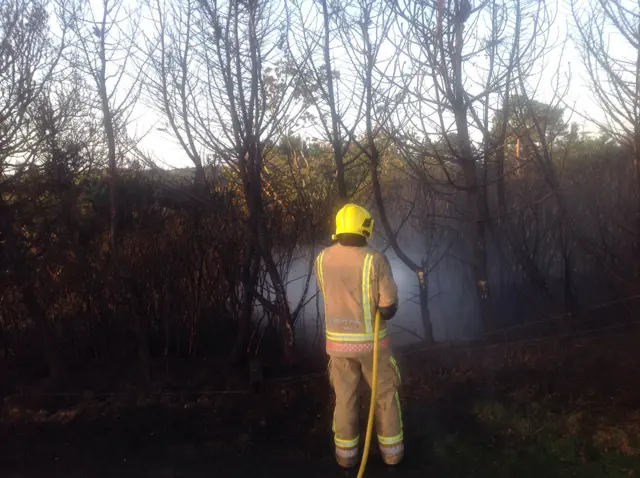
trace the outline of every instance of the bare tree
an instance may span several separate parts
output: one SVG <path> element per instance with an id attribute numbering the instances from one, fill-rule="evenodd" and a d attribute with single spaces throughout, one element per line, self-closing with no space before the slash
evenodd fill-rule
<path id="1" fill-rule="evenodd" d="M 462 217 L 468 249 L 483 327 L 488 331 L 495 326 L 495 316 L 492 304 L 487 254 L 487 235 L 490 215 L 488 197 L 488 186 L 495 181 L 498 187 L 500 209 L 506 209 L 504 149 L 508 132 L 503 128 L 492 132 L 491 122 L 498 116 L 508 117 L 509 96 L 517 83 L 517 75 L 530 73 L 534 64 L 547 50 L 545 44 L 536 40 L 545 34 L 551 23 L 541 3 L 525 1 L 512 2 L 487 0 L 474 7 L 468 0 L 449 0 L 434 4 L 411 2 L 396 2 L 396 8 L 407 29 L 410 45 L 405 54 L 412 67 L 407 84 L 408 100 L 399 111 L 402 116 L 414 118 L 406 128 L 408 132 L 415 131 L 419 134 L 404 136 L 416 138 L 415 150 L 421 155 L 425 154 L 424 145 L 434 133 L 446 147 L 425 153 L 439 161 L 447 181 L 457 190 L 464 193 L 465 201 Z M 491 169 L 497 169 L 497 181 L 490 176 Z M 528 29 L 523 28 L 523 18 L 527 18 Z M 495 160 L 498 168 L 490 167 Z"/>
<path id="2" fill-rule="evenodd" d="M 570 1 L 577 32 L 577 41 L 588 76 L 590 90 L 603 114 L 602 118 L 587 117 L 608 135 L 629 146 L 631 154 L 635 194 L 635 266 L 634 277 L 636 281 L 640 276 L 640 5 L 637 1 L 619 0 L 591 0 L 586 9 L 583 2 Z"/>
<path id="3" fill-rule="evenodd" d="M 211 2 L 206 0 L 184 0 L 169 10 L 160 2 L 154 6 L 158 21 L 157 39 L 153 40 L 154 72 L 152 86 L 159 96 L 158 108 L 168 119 L 172 131 L 197 168 L 202 161 L 198 151 L 207 150 L 230 169 L 238 180 L 247 208 L 245 247 L 242 271 L 243 297 L 241 303 L 238 340 L 235 356 L 241 356 L 246 349 L 254 300 L 278 312 L 284 340 L 285 358 L 293 358 L 293 319 L 289 308 L 284 281 L 274 258 L 273 243 L 268 225 L 265 192 L 265 164 L 279 137 L 285 132 L 288 121 L 296 122 L 296 114 L 288 115 L 294 107 L 299 110 L 293 96 L 296 76 L 282 59 L 281 52 L 285 30 L 283 11 L 277 3 L 263 0 Z M 257 273 L 263 263 L 269 277 L 276 301 L 274 305 L 255 290 Z"/>
<path id="4" fill-rule="evenodd" d="M 74 47 L 67 59 L 71 65 L 88 76 L 93 83 L 95 90 L 95 102 L 93 106 L 101 113 L 106 147 L 106 163 L 108 168 L 110 203 L 110 241 L 111 257 L 116 269 L 120 270 L 117 245 L 117 230 L 118 208 L 117 189 L 118 163 L 123 161 L 123 146 L 128 138 L 127 128 L 135 105 L 139 98 L 142 82 L 140 81 L 143 68 L 135 64 L 136 44 L 140 25 L 140 10 L 129 10 L 121 0 L 103 0 L 98 7 L 86 2 L 79 1 L 66 8 L 66 22 L 70 27 L 74 35 Z"/>
<path id="5" fill-rule="evenodd" d="M 50 19 L 48 10 L 51 5 L 45 1 L 6 1 L 0 7 L 0 217 L 0 233 L 2 237 L 2 279 L 14 279 L 19 285 L 31 319 L 34 325 L 53 380 L 59 378 L 64 374 L 64 368 L 57 349 L 55 334 L 47 317 L 47 312 L 39 300 L 36 285 L 37 269 L 34 262 L 36 258 L 28 247 L 29 240 L 23 228 L 14 229 L 14 221 L 19 220 L 19 209 L 21 205 L 15 194 L 15 187 L 28 172 L 38 168 L 38 163 L 46 138 L 39 129 L 39 107 L 55 75 L 59 73 L 58 66 L 66 42 L 66 29 L 64 23 L 57 38 L 51 33 L 48 23 Z"/>
<path id="6" fill-rule="evenodd" d="M 295 120 L 291 115 L 294 97 L 295 72 L 290 72 L 277 53 L 281 51 L 284 24 L 277 4 L 266 0 L 251 0 L 245 4 L 229 2 L 226 8 L 200 0 L 203 16 L 208 28 L 204 32 L 203 40 L 213 42 L 215 48 L 203 52 L 209 81 L 221 74 L 218 84 L 219 90 L 210 89 L 211 93 L 220 95 L 221 103 L 210 103 L 219 122 L 216 126 L 225 134 L 221 140 L 211 128 L 204 130 L 207 145 L 225 157 L 229 163 L 235 165 L 241 179 L 248 210 L 249 238 L 264 263 L 273 288 L 283 336 L 285 361 L 293 360 L 293 322 L 287 299 L 285 285 L 274 258 L 273 244 L 267 224 L 262 180 L 265 160 L 269 152 L 266 144 L 273 143 L 284 130 L 285 122 Z M 231 123 L 230 129 L 224 121 L 225 116 Z"/>
<path id="7" fill-rule="evenodd" d="M 344 11 L 350 7 L 350 3 L 344 4 L 332 3 L 327 0 L 315 0 L 311 3 L 295 0 L 287 3 L 288 23 L 290 31 L 287 37 L 288 58 L 300 76 L 300 90 L 317 115 L 321 137 L 331 143 L 336 170 L 336 179 L 341 207 L 356 192 L 350 189 L 347 172 L 359 158 L 347 158 L 353 135 L 362 119 L 362 109 L 364 105 L 364 90 L 349 87 L 357 77 L 355 71 L 348 69 L 348 62 L 338 60 L 347 55 L 349 46 L 343 40 L 345 36 L 338 34 L 344 26 Z"/>
<path id="8" fill-rule="evenodd" d="M 401 246 L 398 240 L 399 230 L 395 230 L 389 218 L 379 170 L 393 145 L 391 139 L 396 131 L 389 126 L 402 97 L 402 90 L 396 82 L 397 64 L 397 51 L 394 47 L 402 48 L 401 44 L 395 45 L 389 41 L 390 37 L 399 38 L 401 32 L 393 30 L 396 25 L 393 7 L 385 2 L 376 0 L 355 0 L 344 6 L 340 16 L 340 31 L 349 61 L 349 67 L 356 80 L 352 82 L 352 95 L 363 97 L 363 102 L 357 113 L 364 123 L 364 130 L 349 131 L 350 139 L 368 161 L 374 200 L 387 240 L 396 254 L 406 266 L 416 274 L 419 288 L 419 297 L 425 342 L 433 343 L 432 327 L 428 306 L 428 291 L 425 267 L 413 261 Z"/>
<path id="9" fill-rule="evenodd" d="M 195 183 L 198 191 L 202 192 L 206 181 L 202 153 L 203 147 L 196 129 L 196 103 L 200 97 L 196 95 L 198 78 L 195 51 L 198 47 L 196 24 L 198 17 L 197 2 L 191 1 L 168 4 L 161 0 L 150 2 L 149 9 L 155 30 L 155 35 L 147 39 L 147 53 L 150 60 L 150 72 L 145 75 L 145 98 L 148 104 L 159 112 L 166 121 L 172 137 L 176 139 L 195 167 Z"/>
<path id="10" fill-rule="evenodd" d="M 26 2 L 10 0 L 0 5 L 0 172 L 4 175 L 8 173 L 19 173 L 32 163 L 35 157 L 37 130 L 29 126 L 34 112 L 32 107 L 56 73 L 62 53 L 66 45 L 67 29 L 63 23 L 58 39 L 53 36 L 48 27 L 50 2 L 44 1 L 30 1 Z"/>
<path id="11" fill-rule="evenodd" d="M 137 286 L 121 257 L 119 246 L 119 211 L 125 207 L 118 193 L 119 177 L 118 169 L 123 165 L 131 148 L 131 139 L 127 129 L 131 121 L 135 106 L 139 99 L 142 85 L 141 76 L 145 65 L 137 62 L 139 31 L 141 27 L 141 10 L 137 8 L 130 10 L 122 0 L 104 0 L 98 5 L 78 0 L 65 9 L 65 21 L 73 33 L 73 43 L 66 59 L 72 67 L 83 74 L 92 85 L 92 94 L 88 106 L 101 116 L 105 156 L 102 164 L 106 164 L 108 173 L 109 195 L 109 252 L 114 274 L 119 282 L 125 281 L 135 297 Z M 150 353 L 148 339 L 149 319 L 132 304 L 131 311 L 135 317 L 135 332 L 138 336 L 139 354 L 143 376 L 148 379 L 150 371 Z"/>

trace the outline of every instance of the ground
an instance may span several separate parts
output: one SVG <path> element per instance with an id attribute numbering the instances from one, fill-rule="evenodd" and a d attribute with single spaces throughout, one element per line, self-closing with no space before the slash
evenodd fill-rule
<path id="1" fill-rule="evenodd" d="M 402 398 L 408 458 L 395 476 L 467 478 L 534 477 L 640 477 L 640 335 L 636 332 L 602 338 L 572 339 L 499 347 L 400 353 L 398 358 L 403 374 Z M 342 476 L 333 463 L 331 444 L 332 394 L 322 373 L 314 373 L 298 381 L 271 378 L 262 391 L 217 394 L 202 384 L 174 392 L 167 388 L 130 387 L 113 394 L 95 390 L 71 395 L 10 394 L 4 398 L 0 420 L 0 469 L 6 478 L 47 477 L 261 477 L 317 477 Z M 365 476 L 389 476 L 374 449 Z M 363 395 L 363 429 L 368 398 Z"/>

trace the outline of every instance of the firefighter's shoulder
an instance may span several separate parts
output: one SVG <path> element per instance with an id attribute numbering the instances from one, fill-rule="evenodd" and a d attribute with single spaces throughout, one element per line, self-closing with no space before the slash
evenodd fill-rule
<path id="1" fill-rule="evenodd" d="M 363 249 L 368 253 L 374 255 L 376 261 L 380 260 L 387 261 L 389 261 L 388 260 L 385 254 L 381 251 L 367 244 Z"/>
<path id="2" fill-rule="evenodd" d="M 376 268 L 382 267 L 386 268 L 390 268 L 390 263 L 388 258 L 384 252 L 378 250 L 372 247 L 367 246 L 367 252 L 374 256 L 374 266 L 378 266 Z"/>
<path id="3" fill-rule="evenodd" d="M 380 253 L 366 245 L 362 247 L 344 247 L 337 242 L 322 249 L 316 257 L 316 262 L 321 262 L 325 264 L 330 263 L 344 263 L 344 261 L 363 260 L 369 255 L 373 255 L 375 260 L 375 256 Z"/>
<path id="4" fill-rule="evenodd" d="M 316 255 L 316 257 L 317 257 L 324 254 L 333 249 L 335 249 L 338 244 L 337 242 L 336 242 L 322 248 L 320 250 Z"/>
<path id="5" fill-rule="evenodd" d="M 333 249 L 334 251 L 337 244 L 338 243 L 334 243 L 327 246 L 323 248 L 316 254 L 315 259 L 316 263 L 319 261 L 324 261 L 326 258 L 331 256 L 332 254 L 331 253 Z"/>

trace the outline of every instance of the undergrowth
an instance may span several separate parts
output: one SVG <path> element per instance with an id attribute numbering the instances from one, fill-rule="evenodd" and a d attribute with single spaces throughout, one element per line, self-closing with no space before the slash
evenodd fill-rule
<path id="1" fill-rule="evenodd" d="M 518 360 L 512 357 L 500 363 L 486 351 L 463 360 L 421 356 L 399 357 L 404 383 L 400 393 L 403 405 L 407 454 L 401 476 L 445 476 L 450 478 L 553 477 L 604 478 L 640 476 L 640 381 L 638 377 L 637 336 L 607 342 L 604 338 L 591 345 L 561 348 L 561 352 L 532 354 L 523 350 Z M 334 476 L 331 441 L 332 395 L 325 376 L 286 385 L 272 384 L 259 393 L 208 395 L 204 389 L 184 393 L 149 393 L 143 389 L 120 395 L 87 394 L 71 397 L 5 397 L 0 418 L 0 440 L 3 444 L 0 466 L 8 472 L 20 470 L 16 477 L 49 476 L 53 466 L 66 477 L 83 476 L 98 469 L 104 470 L 98 476 L 206 476 L 214 469 L 217 476 Z M 372 458 L 366 475 L 373 477 L 387 474 L 377 457 Z M 366 392 L 361 403 L 364 427 L 368 398 Z"/>

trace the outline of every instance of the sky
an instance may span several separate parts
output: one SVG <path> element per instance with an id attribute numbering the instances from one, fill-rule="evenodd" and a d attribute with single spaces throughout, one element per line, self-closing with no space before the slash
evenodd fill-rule
<path id="1" fill-rule="evenodd" d="M 581 124 L 586 131 L 594 131 L 594 127 L 584 120 L 583 116 L 601 117 L 601 110 L 591 99 L 586 74 L 578 51 L 571 37 L 575 34 L 570 26 L 574 23 L 569 5 L 563 1 L 559 2 L 550 2 L 551 8 L 557 8 L 557 17 L 553 28 L 556 38 L 570 37 L 563 49 L 559 47 L 553 50 L 544 60 L 543 64 L 536 65 L 536 69 L 540 74 L 540 86 L 538 100 L 547 101 L 553 97 L 553 85 L 558 75 L 562 78 L 562 84 L 566 83 L 566 78 L 570 75 L 570 85 L 565 98 L 566 113 L 564 118 Z M 134 116 L 136 119 L 130 127 L 130 133 L 136 137 L 146 133 L 138 146 L 155 159 L 159 167 L 190 167 L 191 163 L 176 141 L 166 132 L 160 131 L 155 125 L 163 124 L 164 120 L 146 104 L 137 104 Z M 626 45 L 617 38 L 610 38 L 612 51 L 623 51 Z M 586 7 L 588 0 L 578 0 L 580 7 Z M 309 130 L 306 135 L 313 136 L 315 131 Z M 151 26 L 148 22 L 145 31 L 150 30 Z M 572 115 L 571 109 L 576 109 Z"/>

